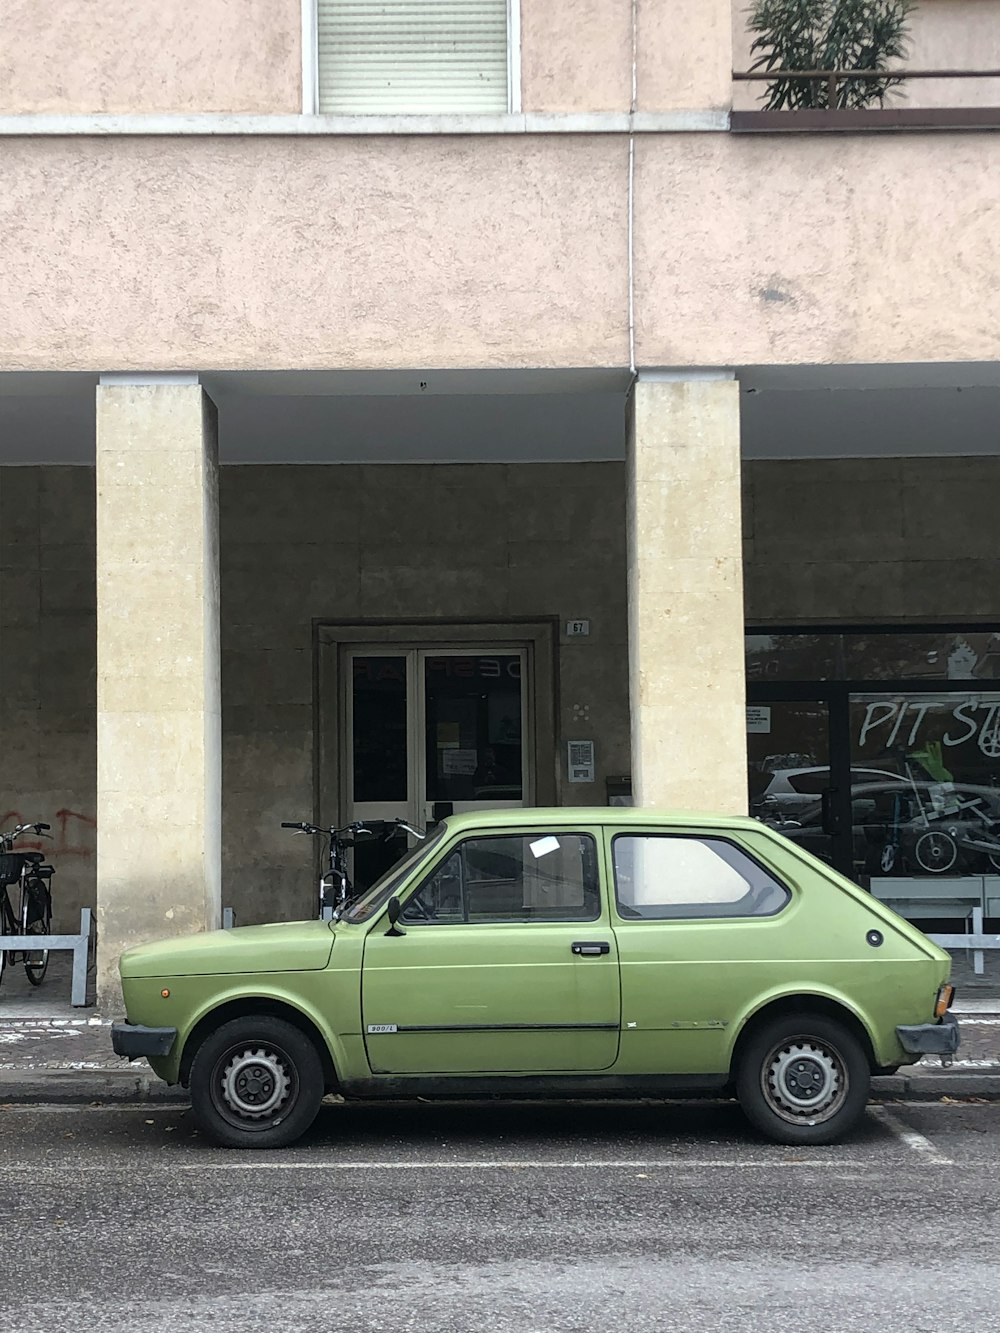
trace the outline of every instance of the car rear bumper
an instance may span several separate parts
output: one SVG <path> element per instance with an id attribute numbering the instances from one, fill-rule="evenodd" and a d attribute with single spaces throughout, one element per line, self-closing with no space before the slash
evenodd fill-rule
<path id="1" fill-rule="evenodd" d="M 908 1026 L 897 1026 L 896 1031 L 899 1042 L 907 1053 L 915 1055 L 935 1054 L 948 1055 L 954 1054 L 959 1048 L 961 1038 L 959 1024 L 953 1015 L 947 1012 L 939 1023 Z"/>
<path id="2" fill-rule="evenodd" d="M 126 1022 L 117 1022 L 112 1025 L 112 1043 L 115 1053 L 131 1060 L 142 1057 L 163 1057 L 168 1055 L 177 1037 L 177 1029 L 173 1027 L 151 1027 L 131 1024 Z"/>

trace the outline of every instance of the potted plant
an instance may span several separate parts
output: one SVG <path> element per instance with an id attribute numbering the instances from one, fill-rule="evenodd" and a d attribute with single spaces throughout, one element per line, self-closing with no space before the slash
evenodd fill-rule
<path id="1" fill-rule="evenodd" d="M 906 58 L 909 41 L 909 20 L 917 0 L 757 0 L 749 9 L 749 31 L 756 35 L 750 50 L 756 58 L 750 70 L 776 73 L 762 95 L 766 110 L 855 109 L 884 105 L 886 96 L 903 81 L 891 75 L 853 79 L 789 78 L 781 71 L 885 71 L 889 62 Z"/>

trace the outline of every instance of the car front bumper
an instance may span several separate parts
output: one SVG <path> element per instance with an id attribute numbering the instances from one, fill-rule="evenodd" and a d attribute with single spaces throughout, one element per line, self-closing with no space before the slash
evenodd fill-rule
<path id="1" fill-rule="evenodd" d="M 906 1052 L 913 1055 L 938 1054 L 945 1056 L 953 1055 L 959 1048 L 961 1038 L 959 1024 L 952 1014 L 946 1013 L 939 1023 L 908 1026 L 897 1026 L 896 1031 L 899 1042 Z"/>
<path id="2" fill-rule="evenodd" d="M 177 1037 L 177 1029 L 173 1027 L 152 1027 L 122 1022 L 112 1023 L 111 1037 L 115 1053 L 131 1060 L 142 1057 L 163 1057 L 168 1055 Z"/>

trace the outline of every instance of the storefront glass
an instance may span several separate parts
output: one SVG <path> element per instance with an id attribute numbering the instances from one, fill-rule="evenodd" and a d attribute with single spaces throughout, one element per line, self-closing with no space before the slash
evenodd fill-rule
<path id="1" fill-rule="evenodd" d="M 978 905 L 990 919 L 1000 916 L 1000 632 L 979 629 L 770 633 L 748 635 L 748 735 L 751 813 L 847 874 L 911 918 L 922 921 L 964 918 Z"/>

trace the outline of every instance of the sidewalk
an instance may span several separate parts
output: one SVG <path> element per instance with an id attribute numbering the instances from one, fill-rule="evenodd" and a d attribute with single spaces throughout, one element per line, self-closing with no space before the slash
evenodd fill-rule
<path id="1" fill-rule="evenodd" d="M 32 989 L 20 967 L 7 967 L 0 990 L 0 1104 L 143 1102 L 187 1102 L 185 1090 L 168 1087 L 154 1076 L 144 1059 L 131 1063 L 116 1056 L 111 1048 L 110 1021 L 99 1016 L 94 1008 L 74 1009 L 69 1005 L 70 971 L 69 955 L 53 955 L 44 984 Z M 968 987 L 956 1002 L 955 1011 L 962 1028 L 962 1045 L 954 1065 L 947 1069 L 931 1058 L 906 1068 L 895 1076 L 874 1080 L 873 1097 L 891 1100 L 925 1100 L 975 1098 L 1000 1100 L 1000 1000 L 989 993 L 989 987 Z"/>

